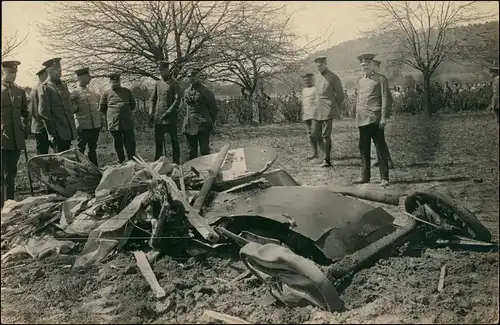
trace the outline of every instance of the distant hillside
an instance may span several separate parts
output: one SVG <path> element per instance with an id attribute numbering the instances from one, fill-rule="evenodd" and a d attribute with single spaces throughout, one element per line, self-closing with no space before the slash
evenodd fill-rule
<path id="1" fill-rule="evenodd" d="M 352 88 L 360 73 L 360 68 L 357 56 L 363 53 L 372 53 L 377 54 L 377 58 L 383 62 L 381 70 L 389 79 L 391 84 L 401 84 L 403 77 L 402 75 L 410 74 L 414 76 L 418 79 L 420 73 L 412 68 L 406 66 L 399 72 L 385 64 L 390 59 L 387 49 L 382 46 L 378 46 L 379 42 L 374 38 L 360 38 L 353 40 L 341 43 L 328 49 L 311 54 L 301 69 L 302 72 L 310 71 L 315 73 L 316 69 L 312 58 L 319 56 L 326 56 L 328 60 L 328 64 L 330 69 L 339 75 L 345 88 Z M 443 82 L 447 80 L 458 79 L 464 82 L 480 82 L 488 79 L 487 72 L 476 66 L 470 65 L 462 65 L 452 62 L 445 61 L 440 66 L 434 75 L 434 79 Z M 290 86 L 280 82 L 268 82 L 266 85 L 266 91 L 270 93 L 286 93 L 290 91 Z M 466 26 L 461 28 L 489 28 L 496 27 L 498 30 L 498 21 L 478 25 Z M 224 93 L 239 94 L 239 89 L 235 87 L 224 88 Z"/>

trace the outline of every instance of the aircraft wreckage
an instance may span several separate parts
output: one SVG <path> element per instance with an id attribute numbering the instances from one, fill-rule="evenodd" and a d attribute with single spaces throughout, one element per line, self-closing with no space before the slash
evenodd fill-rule
<path id="1" fill-rule="evenodd" d="M 278 155 L 272 147 L 247 147 L 230 150 L 227 144 L 218 153 L 193 159 L 181 166 L 173 165 L 164 156 L 154 163 L 147 163 L 138 156 L 135 160 L 116 166 L 109 166 L 99 169 L 76 149 L 54 154 L 34 156 L 27 165 L 32 177 L 52 188 L 57 194 L 28 198 L 20 202 L 7 201 L 2 212 L 2 251 L 2 265 L 17 254 L 27 254 L 34 258 L 41 258 L 52 253 L 74 257 L 73 268 L 84 267 L 111 257 L 116 252 L 123 249 L 148 250 L 147 258 L 151 264 L 160 254 L 200 254 L 240 248 L 239 255 L 250 272 L 267 284 L 273 297 L 289 306 L 311 304 L 330 311 L 339 311 L 344 307 L 334 287 L 338 281 L 378 258 L 383 251 L 402 245 L 415 235 L 432 232 L 434 241 L 466 240 L 479 245 L 491 245 L 491 234 L 470 211 L 443 194 L 432 191 L 414 192 L 404 199 L 405 220 L 396 224 L 395 217 L 382 208 L 373 206 L 359 199 L 399 205 L 400 196 L 353 187 L 330 187 L 302 186 L 284 170 L 269 170 Z M 144 253 L 135 251 L 136 258 L 144 263 Z"/>

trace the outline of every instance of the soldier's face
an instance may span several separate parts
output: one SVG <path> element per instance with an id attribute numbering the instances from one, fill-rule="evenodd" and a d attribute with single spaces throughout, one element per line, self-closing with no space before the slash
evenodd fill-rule
<path id="1" fill-rule="evenodd" d="M 56 79 L 60 79 L 62 74 L 62 69 L 60 64 L 54 64 L 52 67 L 48 68 L 47 69 L 48 75 L 52 76 L 50 77 Z"/>
<path id="2" fill-rule="evenodd" d="M 190 80 L 191 84 L 195 84 L 200 82 L 201 79 L 200 78 L 199 74 L 191 74 L 190 76 Z"/>
<path id="3" fill-rule="evenodd" d="M 119 79 L 114 79 L 110 81 L 111 87 L 114 88 L 119 88 L 121 85 L 121 80 Z"/>
<path id="4" fill-rule="evenodd" d="M 159 72 L 162 77 L 167 77 L 169 74 L 169 69 L 167 68 L 161 68 L 160 67 Z"/>
<path id="5" fill-rule="evenodd" d="M 13 83 L 16 79 L 17 75 L 17 71 L 15 69 L 7 68 L 3 68 L 2 71 L 2 80 L 7 81 L 5 82 Z"/>
<path id="6" fill-rule="evenodd" d="M 321 61 L 319 62 L 315 62 L 318 70 L 320 72 L 326 71 L 325 70 L 327 67 L 327 63 L 325 61 Z"/>
<path id="7" fill-rule="evenodd" d="M 375 63 L 372 61 L 363 61 L 361 64 L 361 66 L 363 70 L 364 73 L 373 72 L 375 69 Z"/>
<path id="8" fill-rule="evenodd" d="M 87 74 L 83 75 L 82 75 L 78 77 L 79 79 L 79 83 L 84 86 L 85 86 L 89 85 L 91 78 L 91 76 Z"/>

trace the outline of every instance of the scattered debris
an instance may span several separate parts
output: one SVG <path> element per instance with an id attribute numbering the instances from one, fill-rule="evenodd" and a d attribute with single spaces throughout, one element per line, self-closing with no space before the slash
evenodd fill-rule
<path id="1" fill-rule="evenodd" d="M 205 310 L 203 314 L 202 319 L 203 322 L 207 322 L 211 320 L 214 321 L 218 321 L 222 322 L 226 324 L 253 324 L 240 318 L 217 312 L 209 310 Z"/>
<path id="2" fill-rule="evenodd" d="M 444 283 L 446 272 L 446 265 L 444 265 L 441 267 L 440 274 L 437 291 L 440 292 L 442 292 L 444 289 Z"/>
<path id="3" fill-rule="evenodd" d="M 137 264 L 142 274 L 146 279 L 148 283 L 158 299 L 164 298 L 166 294 L 164 289 L 160 286 L 148 261 L 144 252 L 140 251 L 135 251 L 134 255 L 137 261 Z"/>

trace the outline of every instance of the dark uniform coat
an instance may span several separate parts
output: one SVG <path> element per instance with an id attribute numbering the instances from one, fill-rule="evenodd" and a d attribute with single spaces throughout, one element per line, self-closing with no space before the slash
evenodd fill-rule
<path id="1" fill-rule="evenodd" d="M 124 131 L 133 130 L 134 124 L 132 112 L 136 106 L 136 101 L 132 93 L 128 88 L 121 87 L 117 89 L 110 89 L 104 92 L 100 100 L 100 111 L 105 114 L 108 125 L 108 131 Z"/>
<path id="2" fill-rule="evenodd" d="M 179 84 L 176 80 L 171 79 L 166 82 L 162 80 L 156 82 L 152 90 L 152 93 L 150 98 L 149 115 L 154 117 L 154 124 L 176 124 L 178 116 L 178 108 L 180 104 L 182 95 Z"/>
<path id="3" fill-rule="evenodd" d="M 40 118 L 38 113 L 39 99 L 38 89 L 43 82 L 37 85 L 37 86 L 33 88 L 30 94 L 30 102 L 31 124 L 31 132 L 34 134 L 38 134 L 42 133 L 45 129 L 43 122 Z"/>
<path id="4" fill-rule="evenodd" d="M 186 89 L 184 98 L 187 106 L 185 119 L 183 125 L 183 133 L 190 135 L 195 135 L 201 132 L 209 132 L 211 129 L 215 120 L 217 112 L 217 106 L 214 93 L 201 83 L 199 84 L 190 86 Z"/>
<path id="5" fill-rule="evenodd" d="M 43 122 L 48 134 L 63 141 L 71 141 L 76 139 L 76 127 L 70 95 L 67 85 L 63 82 L 60 84 L 56 84 L 51 80 L 47 80 L 38 87 L 39 102 L 38 111 L 40 118 Z"/>
<path id="6" fill-rule="evenodd" d="M 1 96 L 1 122 L 0 120 L 2 136 L 1 137 L 1 149 L 6 150 L 15 150 L 22 151 L 25 147 L 25 141 L 24 124 L 21 118 L 26 119 L 29 117 L 27 97 L 25 91 L 19 87 L 15 85 L 8 87 L 2 85 Z"/>
<path id="7" fill-rule="evenodd" d="M 379 73 L 375 72 L 369 76 L 359 78 L 357 87 L 358 91 L 356 109 L 357 110 L 356 121 L 358 127 L 364 126 L 375 123 L 379 123 L 383 119 L 385 120 L 389 118 L 390 108 L 392 100 L 387 78 Z"/>

